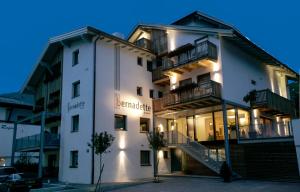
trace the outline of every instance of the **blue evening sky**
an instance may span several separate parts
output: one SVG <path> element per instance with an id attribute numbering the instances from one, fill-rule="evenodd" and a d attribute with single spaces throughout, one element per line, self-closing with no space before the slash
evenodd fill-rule
<path id="1" fill-rule="evenodd" d="M 112 0 L 108 1 L 98 0 L 86 0 L 82 1 L 72 0 L 69 1 L 65 0 L 14 0 L 4 1 L 0 1 L 0 34 L 1 38 L 0 45 L 0 94 L 19 90 L 35 65 L 47 42 L 48 38 L 56 35 L 89 25 L 109 33 L 120 32 L 127 36 L 134 26 L 139 23 L 149 23 L 168 24 L 175 20 L 196 10 L 200 11 L 220 19 L 235 26 L 246 36 L 277 58 L 298 72 L 300 68 L 299 60 L 300 50 L 300 21 L 300 1 L 294 0 L 287 0 L 283 1 L 279 0 L 210 0 L 149 0 L 145 1 L 129 0 Z"/>

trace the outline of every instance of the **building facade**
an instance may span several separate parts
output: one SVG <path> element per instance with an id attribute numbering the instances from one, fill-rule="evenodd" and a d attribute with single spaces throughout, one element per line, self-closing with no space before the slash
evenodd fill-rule
<path id="1" fill-rule="evenodd" d="M 98 179 L 99 159 L 88 146 L 94 133 L 104 131 L 115 135 L 115 140 L 110 150 L 104 157 L 105 167 L 103 178 L 104 182 L 118 182 L 151 177 L 153 173 L 152 153 L 145 134 L 150 131 L 161 131 L 166 140 L 168 146 L 159 152 L 159 174 L 182 172 L 189 174 L 203 174 L 218 175 L 222 164 L 225 160 L 238 175 L 245 177 L 257 176 L 250 171 L 254 161 L 248 161 L 251 156 L 256 156 L 261 146 L 271 153 L 281 151 L 277 145 L 290 149 L 288 155 L 282 150 L 282 156 L 291 159 L 291 169 L 297 166 L 291 120 L 296 117 L 296 107 L 290 99 L 288 84 L 299 82 L 299 75 L 291 69 L 253 43 L 235 28 L 216 19 L 199 12 L 195 12 L 169 25 L 138 25 L 126 40 L 106 33 L 91 27 L 87 27 L 52 38 L 38 63 L 22 88 L 21 93 L 34 95 L 34 114 L 41 114 L 41 133 L 46 131 L 59 137 L 60 144 L 54 148 L 43 144 L 39 152 L 51 157 L 47 163 L 41 164 L 39 168 L 57 167 L 59 181 L 78 183 L 93 183 Z M 285 161 L 283 158 L 275 158 L 275 162 Z M 263 159 L 258 164 L 266 165 Z M 255 150 L 249 150 L 255 145 Z"/>

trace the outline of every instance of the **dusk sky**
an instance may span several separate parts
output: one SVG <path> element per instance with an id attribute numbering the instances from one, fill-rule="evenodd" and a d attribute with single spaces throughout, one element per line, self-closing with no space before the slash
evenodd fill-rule
<path id="1" fill-rule="evenodd" d="M 300 66 L 299 60 L 300 50 L 300 21 L 300 2 L 296 0 L 274 1 L 251 0 L 247 1 L 229 0 L 178 0 L 118 1 L 87 0 L 83 1 L 72 0 L 68 1 L 59 0 L 43 1 L 32 0 L 22 1 L 22 0 L 0 1 L 1 40 L 0 53 L 0 93 L 13 92 L 17 91 L 21 88 L 40 56 L 47 43 L 48 38 L 82 27 L 89 25 L 95 27 L 108 33 L 119 32 L 127 36 L 136 24 L 141 23 L 169 24 L 173 21 L 190 13 L 197 10 L 217 18 L 235 26 L 245 35 L 258 45 L 287 65 L 299 73 Z"/>

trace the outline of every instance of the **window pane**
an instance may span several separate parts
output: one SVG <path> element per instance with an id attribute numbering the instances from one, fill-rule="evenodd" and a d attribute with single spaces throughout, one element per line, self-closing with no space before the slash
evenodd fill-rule
<path id="1" fill-rule="evenodd" d="M 72 116 L 72 132 L 77 132 L 79 129 L 79 115 L 74 115 L 76 116 Z"/>
<path id="2" fill-rule="evenodd" d="M 147 61 L 147 71 L 150 71 L 151 73 L 152 69 L 152 61 Z"/>
<path id="3" fill-rule="evenodd" d="M 72 90 L 73 88 L 72 92 L 73 90 L 72 95 L 73 98 L 80 96 L 80 81 L 76 81 L 78 82 L 73 83 L 73 87 Z"/>
<path id="4" fill-rule="evenodd" d="M 73 65 L 73 66 L 79 63 L 79 57 L 78 59 L 79 55 L 79 50 L 77 50 L 73 52 L 73 63 L 72 61 Z"/>
<path id="5" fill-rule="evenodd" d="M 196 133 L 198 141 L 213 141 L 214 139 L 213 121 L 212 113 L 206 113 L 208 114 L 195 115 L 195 121 Z"/>
<path id="6" fill-rule="evenodd" d="M 140 158 L 141 162 L 141 165 L 144 166 L 149 166 L 150 164 L 150 151 L 141 151 L 141 160 Z"/>
<path id="7" fill-rule="evenodd" d="M 244 110 L 238 109 L 238 117 L 239 125 L 239 129 L 240 135 L 239 133 L 240 138 L 249 138 L 249 133 L 250 121 L 250 117 L 249 112 Z"/>
<path id="8" fill-rule="evenodd" d="M 120 130 L 126 130 L 126 116 L 122 115 L 115 115 L 115 129 Z"/>
<path id="9" fill-rule="evenodd" d="M 141 57 L 138 57 L 137 60 L 137 64 L 141 66 L 143 66 L 143 61 Z"/>
<path id="10" fill-rule="evenodd" d="M 149 132 L 149 129 L 150 119 L 146 118 L 140 118 L 140 132 Z"/>

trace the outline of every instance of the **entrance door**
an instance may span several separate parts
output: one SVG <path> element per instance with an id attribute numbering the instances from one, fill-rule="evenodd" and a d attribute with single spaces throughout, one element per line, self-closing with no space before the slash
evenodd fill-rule
<path id="1" fill-rule="evenodd" d="M 171 172 L 181 171 L 182 170 L 181 166 L 182 164 L 181 162 L 182 154 L 181 150 L 177 149 L 171 148 Z"/>
<path id="2" fill-rule="evenodd" d="M 54 168 L 56 165 L 56 155 L 49 155 L 48 158 L 48 168 Z"/>

